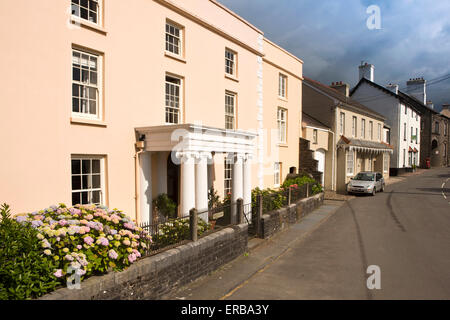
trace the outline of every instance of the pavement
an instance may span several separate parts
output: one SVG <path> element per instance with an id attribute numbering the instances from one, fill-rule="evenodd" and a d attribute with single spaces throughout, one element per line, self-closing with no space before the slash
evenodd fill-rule
<path id="1" fill-rule="evenodd" d="M 324 205 L 299 222 L 268 240 L 252 239 L 249 243 L 249 252 L 226 265 L 212 274 L 201 278 L 171 295 L 166 299 L 197 300 L 247 300 L 354 299 L 450 299 L 450 168 L 418 171 L 401 177 L 394 177 L 387 184 L 385 192 L 374 196 L 358 196 L 345 201 L 326 200 Z M 380 271 L 380 289 L 369 289 L 367 285 L 369 266 L 377 266 Z"/>

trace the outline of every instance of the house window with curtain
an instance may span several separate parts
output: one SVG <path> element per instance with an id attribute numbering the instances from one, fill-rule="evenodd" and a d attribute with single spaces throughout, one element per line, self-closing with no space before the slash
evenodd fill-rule
<path id="1" fill-rule="evenodd" d="M 366 123 L 365 119 L 362 119 L 361 122 L 361 136 L 364 140 L 365 138 L 365 125 Z"/>
<path id="2" fill-rule="evenodd" d="M 72 205 L 81 204 L 87 204 L 104 205 L 104 157 L 81 157 L 73 156 L 71 160 L 72 201 Z"/>
<path id="3" fill-rule="evenodd" d="M 340 115 L 340 134 L 343 135 L 345 134 L 345 113 L 341 112 Z"/>
<path id="4" fill-rule="evenodd" d="M 278 130 L 278 143 L 283 143 L 283 144 L 287 142 L 287 110 L 282 108 L 278 108 L 277 116 Z"/>
<path id="5" fill-rule="evenodd" d="M 72 51 L 72 115 L 76 117 L 90 118 L 95 119 L 100 119 L 101 115 L 100 101 L 101 93 L 100 77 L 101 73 L 101 57 L 98 55 L 74 49 Z"/>
<path id="6" fill-rule="evenodd" d="M 389 170 L 389 158 L 388 154 L 384 154 L 383 159 L 384 163 L 383 165 L 383 169 L 384 173 L 387 173 Z"/>
<path id="7" fill-rule="evenodd" d="M 352 150 L 348 150 L 347 153 L 346 161 L 347 167 L 347 176 L 353 176 L 354 174 L 354 151 Z"/>
<path id="8" fill-rule="evenodd" d="M 233 51 L 229 49 L 225 49 L 225 73 L 232 76 L 236 77 L 236 74 L 237 54 Z"/>
<path id="9" fill-rule="evenodd" d="M 279 187 L 281 184 L 281 164 L 280 162 L 276 162 L 274 165 L 274 183 L 275 187 Z"/>
<path id="10" fill-rule="evenodd" d="M 357 118 L 358 117 L 354 116 L 352 118 L 352 137 L 355 137 L 356 139 L 357 133 Z"/>
<path id="11" fill-rule="evenodd" d="M 313 144 L 318 144 L 318 131 L 317 129 L 313 129 Z"/>
<path id="12" fill-rule="evenodd" d="M 225 129 L 229 129 L 231 130 L 235 129 L 235 107 L 236 95 L 232 93 L 226 92 L 225 95 Z"/>
<path id="13" fill-rule="evenodd" d="M 95 24 L 99 24 L 99 15 L 100 9 L 98 0 L 71 0 L 71 14 L 76 17 L 83 19 Z"/>
<path id="14" fill-rule="evenodd" d="M 287 76 L 283 75 L 284 74 L 279 74 L 279 97 L 284 98 L 288 97 L 287 96 Z"/>
<path id="15" fill-rule="evenodd" d="M 182 27 L 178 26 L 173 23 L 169 22 L 166 22 L 166 51 L 176 55 L 182 56 Z"/>
<path id="16" fill-rule="evenodd" d="M 167 75 L 165 83 L 165 120 L 166 124 L 179 124 L 180 122 L 181 99 L 180 95 L 181 91 L 181 79 Z"/>
<path id="17" fill-rule="evenodd" d="M 369 137 L 372 141 L 373 139 L 373 123 L 371 120 L 369 123 Z"/>

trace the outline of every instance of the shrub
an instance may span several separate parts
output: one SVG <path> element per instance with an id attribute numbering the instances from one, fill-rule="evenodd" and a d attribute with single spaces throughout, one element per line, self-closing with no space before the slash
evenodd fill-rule
<path id="1" fill-rule="evenodd" d="M 220 197 L 217 192 L 214 188 L 210 188 L 212 189 L 208 190 L 208 208 L 215 208 L 219 207 L 223 205 L 221 201 L 220 202 Z"/>
<path id="2" fill-rule="evenodd" d="M 159 229 L 157 234 L 153 236 L 153 246 L 156 248 L 162 248 L 171 245 L 176 244 L 184 240 L 188 240 L 190 237 L 190 224 L 189 217 L 185 219 L 177 219 L 163 224 L 159 226 Z M 198 221 L 198 231 L 197 233 L 199 237 L 205 232 L 210 229 L 210 225 L 200 218 Z"/>
<path id="3" fill-rule="evenodd" d="M 16 221 L 26 225 L 30 225 L 36 229 L 36 236 L 39 241 L 39 246 L 34 249 L 37 254 L 44 254 L 54 261 L 55 266 L 53 272 L 54 276 L 59 279 L 61 284 L 65 284 L 67 277 L 72 275 L 67 272 L 69 267 L 79 275 L 81 280 L 90 275 L 105 273 L 110 270 L 122 270 L 131 264 L 144 254 L 151 238 L 148 234 L 138 227 L 123 213 L 117 209 L 109 210 L 105 207 L 92 205 L 83 206 L 79 205 L 68 209 L 63 203 L 37 212 L 16 216 Z"/>
<path id="4" fill-rule="evenodd" d="M 312 195 L 317 194 L 323 192 L 323 188 L 321 184 L 319 183 L 314 179 L 306 175 L 295 178 L 286 180 L 283 184 L 281 188 L 289 188 L 289 187 L 294 185 L 297 187 L 302 187 L 303 185 L 310 184 L 312 187 Z"/>
<path id="5" fill-rule="evenodd" d="M 258 187 L 252 190 L 252 208 L 256 208 L 257 204 L 257 197 L 260 193 L 262 195 L 263 203 L 263 213 L 270 212 L 282 208 L 286 201 L 286 197 L 283 190 L 278 191 L 271 189 L 267 189 L 261 190 Z"/>
<path id="6" fill-rule="evenodd" d="M 30 223 L 21 224 L 10 218 L 10 210 L 8 205 L 4 204 L 1 208 L 0 235 L 0 299 L 19 300 L 36 298 L 54 290 L 59 284 L 57 279 L 53 274 L 55 268 L 57 263 L 51 258 L 46 256 L 42 251 L 41 242 L 38 238 L 38 231 L 33 228 Z"/>
<path id="7" fill-rule="evenodd" d="M 153 200 L 153 205 L 161 214 L 167 218 L 175 218 L 176 216 L 177 205 L 175 203 L 167 194 L 160 194 L 157 198 Z"/>

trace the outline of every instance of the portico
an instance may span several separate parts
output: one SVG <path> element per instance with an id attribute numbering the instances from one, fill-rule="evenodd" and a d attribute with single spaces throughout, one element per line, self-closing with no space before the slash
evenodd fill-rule
<path id="1" fill-rule="evenodd" d="M 208 222 L 208 191 L 210 187 L 209 166 L 213 165 L 215 156 L 220 153 L 225 154 L 232 162 L 232 194 L 231 199 L 234 204 L 241 197 L 246 205 L 251 203 L 252 175 L 252 160 L 254 156 L 256 134 L 251 132 L 239 130 L 228 130 L 193 124 L 136 128 L 137 139 L 144 142 L 143 148 L 139 155 L 139 188 L 137 196 L 140 223 L 152 221 L 152 199 L 155 194 L 166 193 L 168 188 L 166 174 L 167 167 L 166 160 L 168 156 L 175 165 L 180 166 L 179 188 L 180 190 L 178 216 L 185 216 L 189 214 L 190 209 L 195 208 L 200 213 L 199 217 Z M 232 212 L 232 221 L 236 220 L 236 213 Z M 153 193 L 152 186 L 158 189 Z M 160 159 L 153 163 L 152 159 Z"/>

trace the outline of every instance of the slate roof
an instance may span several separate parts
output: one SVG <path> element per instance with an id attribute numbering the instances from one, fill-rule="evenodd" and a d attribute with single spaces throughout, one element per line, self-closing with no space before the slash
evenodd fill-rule
<path id="1" fill-rule="evenodd" d="M 318 120 L 304 112 L 302 112 L 302 122 L 304 122 L 307 126 L 324 129 L 325 130 L 327 130 L 332 129 Z"/>
<path id="2" fill-rule="evenodd" d="M 317 81 L 304 76 L 304 82 L 313 87 L 321 91 L 342 103 L 344 107 L 347 106 L 354 107 L 351 109 L 357 109 L 355 110 L 383 121 L 387 120 L 383 115 L 377 112 L 345 95 L 337 90 Z"/>

